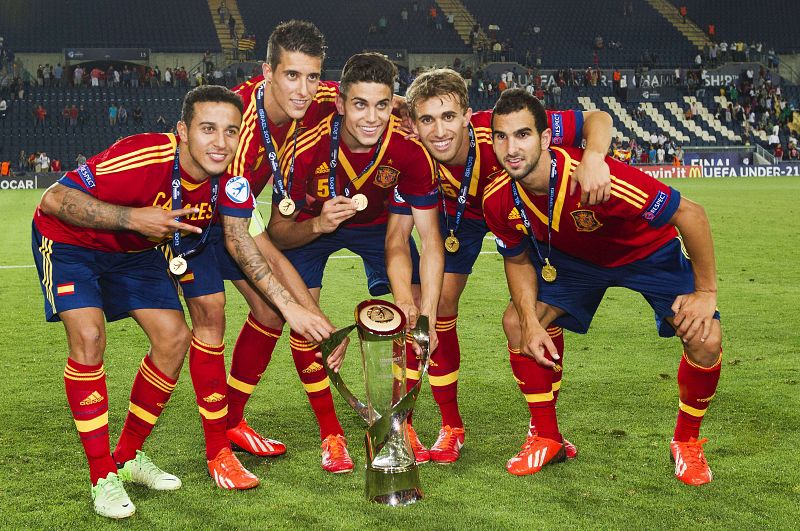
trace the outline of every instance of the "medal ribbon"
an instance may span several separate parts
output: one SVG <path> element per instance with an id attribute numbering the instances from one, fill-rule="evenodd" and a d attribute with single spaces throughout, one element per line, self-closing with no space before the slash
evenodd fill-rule
<path id="1" fill-rule="evenodd" d="M 329 174 L 328 181 L 331 199 L 337 197 L 336 186 L 336 172 L 338 164 L 338 158 L 342 116 L 337 114 L 334 118 L 331 129 L 330 151 Z M 375 151 L 372 158 L 365 168 L 359 173 L 357 179 L 366 174 L 377 161 L 380 154 L 383 137 L 386 133 L 384 130 L 384 135 L 381 135 L 375 147 Z M 350 186 L 352 181 L 343 188 L 343 195 L 349 198 L 351 193 Z"/>
<path id="2" fill-rule="evenodd" d="M 440 172 L 440 163 L 436 163 L 437 178 L 442 205 L 442 210 L 444 214 L 446 228 L 451 234 L 455 234 L 458 230 L 466 207 L 468 193 L 474 166 L 477 156 L 477 150 L 474 130 L 471 124 L 468 125 L 469 145 L 468 153 L 460 188 L 459 195 L 457 199 L 456 213 L 454 223 L 454 227 L 450 229 L 446 205 L 446 200 L 442 185 L 442 178 Z"/>
<path id="3" fill-rule="evenodd" d="M 555 190 L 557 182 L 557 162 L 554 152 L 548 148 L 551 158 L 551 164 L 548 188 L 548 232 L 547 236 L 548 248 L 548 253 L 547 262 L 542 255 L 537 241 L 533 232 L 531 224 L 518 191 L 516 183 L 512 180 L 511 187 L 514 204 L 519 212 L 522 221 L 528 232 L 529 239 L 537 255 L 540 262 L 543 266 L 549 263 L 549 257 L 551 253 L 551 241 L 552 223 L 555 195 Z"/>
<path id="4" fill-rule="evenodd" d="M 179 257 L 188 258 L 202 250 L 208 237 L 216 209 L 219 189 L 219 176 L 211 176 L 211 217 L 208 226 L 204 229 L 199 242 L 194 248 L 182 253 L 180 252 L 181 240 L 180 230 L 176 230 L 173 235 L 172 242 L 173 252 Z M 182 208 L 182 189 L 179 162 L 179 149 L 176 149 L 173 166 L 171 183 L 172 191 L 171 195 L 172 199 L 172 210 L 178 210 Z M 175 221 L 180 221 L 180 217 L 174 217 Z"/>
<path id="5" fill-rule="evenodd" d="M 273 177 L 273 184 L 279 196 L 287 197 L 292 188 L 297 140 L 298 128 L 296 125 L 293 136 L 293 144 L 292 157 L 288 180 L 285 184 L 284 181 L 275 147 L 269 129 L 268 121 L 263 102 L 264 90 L 263 82 L 259 87 L 256 96 L 256 104 L 262 136 L 263 142 L 272 171 Z"/>

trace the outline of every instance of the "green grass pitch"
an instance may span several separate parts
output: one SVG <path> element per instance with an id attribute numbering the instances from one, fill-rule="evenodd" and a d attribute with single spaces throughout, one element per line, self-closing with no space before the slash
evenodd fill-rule
<path id="1" fill-rule="evenodd" d="M 426 499 L 402 510 L 373 505 L 363 501 L 363 424 L 337 395 L 335 402 L 356 463 L 355 474 L 333 476 L 320 470 L 317 428 L 291 361 L 285 333 L 246 411 L 250 423 L 265 434 L 282 440 L 290 447 L 286 456 L 268 461 L 243 455 L 244 464 L 263 479 L 260 488 L 247 492 L 222 492 L 208 476 L 204 459 L 201 427 L 186 366 L 174 395 L 145 448 L 159 465 L 183 478 L 184 487 L 175 493 L 155 493 L 136 486 L 128 488 L 138 513 L 123 525 L 133 528 L 287 528 L 417 528 L 424 529 L 623 528 L 796 528 L 800 498 L 800 391 L 798 315 L 800 296 L 800 207 L 800 180 L 794 178 L 681 180 L 668 183 L 707 208 L 715 236 L 725 353 L 719 390 L 704 423 L 707 456 L 716 476 L 714 482 L 701 488 L 686 487 L 673 477 L 668 448 L 677 408 L 676 370 L 680 354 L 679 342 L 657 338 L 649 306 L 634 293 L 610 290 L 587 336 L 567 334 L 564 382 L 558 408 L 562 432 L 580 448 L 576 461 L 548 467 L 535 476 L 519 478 L 508 475 L 503 465 L 524 440 L 528 413 L 509 370 L 500 318 L 508 297 L 501 261 L 488 238 L 462 300 L 459 325 L 462 353 L 459 393 L 468 436 L 461 461 L 451 466 L 423 465 L 420 472 Z M 64 327 L 43 321 L 42 298 L 30 252 L 30 218 L 41 191 L 2 191 L 0 205 L 6 224 L 0 232 L 0 338 L 0 528 L 95 528 L 108 523 L 92 513 L 87 467 L 64 396 L 62 375 L 66 354 Z M 148 342 L 132 320 L 125 320 L 109 325 L 107 356 L 112 446 L 124 419 L 131 382 Z M 361 261 L 344 256 L 330 261 L 321 304 L 337 325 L 349 325 L 355 304 L 368 297 Z M 437 411 L 426 383 L 416 410 L 415 424 L 423 442 L 432 443 L 438 429 Z M 229 354 L 246 312 L 241 296 L 229 289 L 227 346 Z M 353 388 L 358 388 L 358 352 L 352 347 L 342 373 Z"/>

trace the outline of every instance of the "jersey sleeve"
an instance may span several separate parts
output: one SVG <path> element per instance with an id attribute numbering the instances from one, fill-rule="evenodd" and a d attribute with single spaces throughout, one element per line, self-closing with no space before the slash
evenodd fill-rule
<path id="1" fill-rule="evenodd" d="M 221 186 L 222 190 L 220 194 L 218 207 L 220 214 L 227 216 L 250 218 L 255 207 L 255 200 L 251 189 L 250 184 L 246 178 L 239 176 L 227 176 L 222 179 Z"/>
<path id="2" fill-rule="evenodd" d="M 552 134 L 551 144 L 558 146 L 571 146 L 580 147 L 582 141 L 583 131 L 583 113 L 580 111 L 559 111 L 547 110 L 548 121 Z"/>
<path id="3" fill-rule="evenodd" d="M 680 192 L 674 189 L 635 168 L 606 157 L 611 173 L 612 188 L 611 195 L 617 200 L 608 202 L 613 215 L 631 219 L 640 217 L 648 223 L 652 228 L 658 228 L 667 224 L 677 210 L 680 203 Z"/>
<path id="4" fill-rule="evenodd" d="M 435 168 L 432 159 L 422 145 L 417 142 L 409 140 L 403 140 L 406 147 L 403 157 L 404 167 L 398 182 L 396 191 L 409 207 L 420 209 L 428 209 L 435 208 L 438 204 L 438 191 Z"/>
<path id="5" fill-rule="evenodd" d="M 405 200 L 401 195 L 397 187 L 394 187 L 392 195 L 389 201 L 388 207 L 390 212 L 395 214 L 406 215 L 412 215 L 411 207 Z"/>

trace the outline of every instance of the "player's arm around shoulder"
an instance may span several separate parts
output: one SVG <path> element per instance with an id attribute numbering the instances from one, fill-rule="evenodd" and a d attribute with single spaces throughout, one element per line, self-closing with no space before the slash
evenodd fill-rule
<path id="1" fill-rule="evenodd" d="M 440 229 L 438 208 L 420 208 L 412 207 L 413 222 L 419 234 L 422 245 L 422 251 L 420 261 L 421 291 L 421 314 L 429 316 L 432 327 L 436 320 L 438 305 L 442 287 L 444 268 L 444 250 L 443 241 Z"/>
<path id="2" fill-rule="evenodd" d="M 710 223 L 703 207 L 685 197 L 681 197 L 679 206 L 670 221 L 680 232 L 686 249 L 690 257 L 695 280 L 695 289 L 693 293 L 677 296 L 672 308 L 675 313 L 674 321 L 677 331 L 677 335 L 685 341 L 689 341 L 699 332 L 701 342 L 705 342 L 710 334 L 717 306 L 717 291 L 715 258 Z"/>
<path id="3" fill-rule="evenodd" d="M 590 205 L 596 205 L 609 200 L 611 189 L 610 170 L 606 158 L 612 139 L 612 120 L 610 115 L 604 111 L 595 110 L 583 112 L 583 139 L 586 143 L 581 161 L 571 176 L 570 193 L 572 193 L 577 185 L 581 185 L 581 202 Z"/>
<path id="4" fill-rule="evenodd" d="M 190 208 L 172 211 L 165 210 L 157 206 L 150 206 L 137 208 L 118 205 L 100 200 L 82 190 L 56 182 L 44 192 L 40 205 L 41 211 L 72 225 L 87 228 L 109 230 L 131 230 L 151 238 L 165 238 L 170 236 L 177 230 L 200 233 L 201 229 L 175 220 L 174 218 L 199 213 L 198 208 Z"/>

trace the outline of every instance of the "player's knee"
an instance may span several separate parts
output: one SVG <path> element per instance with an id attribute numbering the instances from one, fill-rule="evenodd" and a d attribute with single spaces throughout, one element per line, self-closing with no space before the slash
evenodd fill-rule
<path id="1" fill-rule="evenodd" d="M 506 309 L 503 315 L 502 320 L 503 329 L 508 339 L 511 339 L 512 336 L 518 336 L 520 326 L 519 317 L 514 307 L 509 305 Z"/>
<path id="2" fill-rule="evenodd" d="M 703 367 L 711 367 L 718 362 L 721 351 L 721 335 L 718 326 L 709 336 L 706 340 L 701 342 L 699 337 L 694 337 L 685 347 L 687 355 L 692 362 Z"/>
<path id="3" fill-rule="evenodd" d="M 196 331 L 196 335 L 202 335 L 201 340 L 211 343 L 216 343 L 221 342 L 224 335 L 225 323 L 225 298 L 224 293 L 217 293 L 186 300 L 189 310 L 193 327 Z"/>
<path id="4" fill-rule="evenodd" d="M 274 330 L 279 330 L 283 327 L 284 321 L 282 315 L 262 300 L 260 304 L 255 304 L 250 307 L 250 310 L 254 318 L 260 323 Z"/>
<path id="5" fill-rule="evenodd" d="M 103 328 L 92 326 L 84 326 L 75 334 L 71 334 L 70 341 L 71 353 L 79 363 L 94 365 L 101 363 L 106 345 L 106 337 Z"/>

